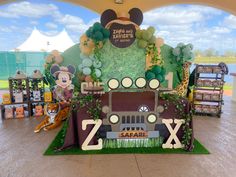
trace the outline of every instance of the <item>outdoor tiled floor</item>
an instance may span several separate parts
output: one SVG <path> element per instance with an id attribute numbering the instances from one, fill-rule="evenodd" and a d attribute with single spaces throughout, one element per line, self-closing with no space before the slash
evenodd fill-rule
<path id="1" fill-rule="evenodd" d="M 195 137 L 211 151 L 211 155 L 172 155 L 168 154 L 144 155 L 131 154 L 125 155 L 90 155 L 50 156 L 43 156 L 43 153 L 58 132 L 60 128 L 49 132 L 42 132 L 38 134 L 33 134 L 33 128 L 41 121 L 37 118 L 17 120 L 7 120 L 0 124 L 0 177 L 163 177 L 235 177 L 236 175 L 236 116 L 236 103 L 231 102 L 230 97 L 225 96 L 224 112 L 221 118 L 207 117 L 194 117 L 194 125 Z"/>

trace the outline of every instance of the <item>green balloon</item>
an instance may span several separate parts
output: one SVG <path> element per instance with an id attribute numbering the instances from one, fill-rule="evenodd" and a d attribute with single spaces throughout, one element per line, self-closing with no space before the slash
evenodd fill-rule
<path id="1" fill-rule="evenodd" d="M 143 30 L 142 37 L 143 39 L 147 41 L 152 37 L 152 33 L 147 30 L 145 30 L 144 32 Z"/>
<path id="2" fill-rule="evenodd" d="M 155 28 L 151 26 L 150 27 L 149 26 L 147 30 L 153 35 L 155 32 Z"/>
<path id="3" fill-rule="evenodd" d="M 165 81 L 164 80 L 164 77 L 161 75 L 157 75 L 156 78 L 157 79 L 161 82 Z"/>
<path id="4" fill-rule="evenodd" d="M 92 35 L 92 27 L 90 27 L 86 32 L 86 36 L 89 37 L 93 36 Z"/>
<path id="5" fill-rule="evenodd" d="M 152 44 L 156 42 L 156 37 L 154 36 L 152 36 L 149 40 L 148 42 Z"/>
<path id="6" fill-rule="evenodd" d="M 160 73 L 162 76 L 165 76 L 166 72 L 166 69 L 164 68 L 163 67 Z"/>
<path id="7" fill-rule="evenodd" d="M 152 71 L 152 72 L 156 74 L 156 75 L 161 73 L 162 69 L 160 66 L 156 65 L 151 69 Z"/>
<path id="8" fill-rule="evenodd" d="M 142 37 L 142 31 L 141 30 L 137 30 L 135 34 L 136 38 L 141 39 Z"/>
<path id="9" fill-rule="evenodd" d="M 102 35 L 103 33 L 104 38 L 109 38 L 110 34 L 110 31 L 107 29 L 103 28 L 102 31 Z"/>
<path id="10" fill-rule="evenodd" d="M 95 69 L 96 78 L 97 76 L 99 78 L 101 75 L 101 70 L 99 69 Z"/>
<path id="11" fill-rule="evenodd" d="M 148 70 L 145 74 L 145 78 L 148 80 L 155 79 L 155 74 L 153 72 L 149 71 Z"/>
<path id="12" fill-rule="evenodd" d="M 95 31 L 94 38 L 96 41 L 102 41 L 103 39 L 103 34 L 99 31 L 97 31 L 96 33 Z"/>
<path id="13" fill-rule="evenodd" d="M 142 39 L 141 39 L 139 40 L 138 41 L 138 47 L 142 48 L 146 48 L 148 44 L 147 41 L 146 41 Z"/>
<path id="14" fill-rule="evenodd" d="M 101 24 L 99 22 L 95 22 L 97 23 L 94 23 L 93 27 L 94 31 L 99 31 L 103 28 Z"/>

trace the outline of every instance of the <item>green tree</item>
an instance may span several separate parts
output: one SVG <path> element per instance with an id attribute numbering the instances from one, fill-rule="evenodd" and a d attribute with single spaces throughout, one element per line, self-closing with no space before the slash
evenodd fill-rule
<path id="1" fill-rule="evenodd" d="M 202 50 L 198 49 L 196 49 L 195 51 L 194 49 L 194 53 L 195 57 L 199 57 L 203 56 L 203 54 Z"/>
<path id="2" fill-rule="evenodd" d="M 216 50 L 212 48 L 209 48 L 204 51 L 204 56 L 208 57 L 212 57 L 217 55 L 217 51 Z"/>
<path id="3" fill-rule="evenodd" d="M 227 50 L 224 52 L 224 56 L 227 57 L 232 57 L 236 56 L 236 52 L 232 50 Z"/>

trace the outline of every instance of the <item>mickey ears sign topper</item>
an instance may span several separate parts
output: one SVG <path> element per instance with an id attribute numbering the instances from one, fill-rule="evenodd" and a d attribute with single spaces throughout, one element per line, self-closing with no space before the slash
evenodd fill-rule
<path id="1" fill-rule="evenodd" d="M 117 14 L 114 10 L 110 9 L 107 10 L 102 13 L 101 18 L 101 24 L 106 28 L 110 29 L 110 40 L 113 45 L 119 48 L 125 48 L 130 46 L 135 40 L 135 35 L 136 29 L 139 29 L 139 24 L 140 26 L 143 20 L 143 14 L 141 10 L 137 8 L 133 8 L 129 10 L 128 14 Z"/>

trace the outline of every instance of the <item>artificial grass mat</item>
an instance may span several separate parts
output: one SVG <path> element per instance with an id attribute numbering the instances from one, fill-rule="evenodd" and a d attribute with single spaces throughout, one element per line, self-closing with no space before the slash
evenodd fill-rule
<path id="1" fill-rule="evenodd" d="M 62 128 L 44 153 L 44 155 L 78 155 L 97 154 L 210 154 L 208 150 L 197 140 L 195 138 L 194 143 L 194 149 L 190 152 L 186 151 L 182 149 L 164 149 L 160 147 L 149 147 L 129 148 L 104 148 L 101 150 L 94 150 L 84 151 L 79 148 L 74 147 L 57 152 L 54 152 L 55 148 L 60 147 L 62 146 L 63 132 L 63 128 Z"/>

